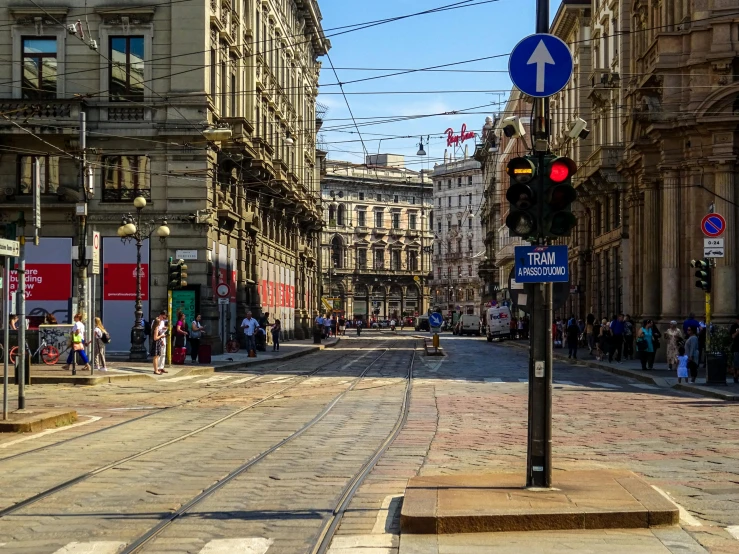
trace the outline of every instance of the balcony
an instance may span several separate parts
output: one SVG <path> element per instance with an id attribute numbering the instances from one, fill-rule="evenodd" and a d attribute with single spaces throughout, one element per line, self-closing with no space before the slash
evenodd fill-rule
<path id="1" fill-rule="evenodd" d="M 78 135 L 78 128 L 63 129 L 65 125 L 78 127 L 80 109 L 83 104 L 82 100 L 71 100 L 67 99 L 57 100 L 19 100 L 0 101 L 0 112 L 5 116 L 0 121 L 0 126 L 5 132 L 24 133 L 10 121 L 16 121 L 26 126 L 33 126 L 36 133 L 73 134 Z"/>
<path id="2" fill-rule="evenodd" d="M 129 202 L 134 200 L 134 198 L 141 196 L 148 200 L 151 200 L 151 189 L 131 189 L 127 188 L 115 189 L 104 189 L 103 190 L 102 202 Z"/>
<path id="3" fill-rule="evenodd" d="M 388 233 L 388 229 L 380 226 L 374 228 L 374 233 L 379 236 L 384 235 L 386 235 Z"/>
<path id="4" fill-rule="evenodd" d="M 416 229 L 409 229 L 405 231 L 405 236 L 409 238 L 416 238 L 420 236 L 420 230 Z"/>
<path id="5" fill-rule="evenodd" d="M 579 169 L 576 175 L 577 184 L 584 182 L 593 177 L 596 172 L 615 172 L 617 164 L 622 160 L 623 154 L 623 145 L 616 145 L 614 146 L 601 146 L 596 149 Z"/>
<path id="6" fill-rule="evenodd" d="M 390 235 L 396 237 L 400 237 L 404 235 L 404 230 L 401 229 L 396 227 L 392 227 L 390 231 Z"/>
<path id="7" fill-rule="evenodd" d="M 369 229 L 366 225 L 359 225 L 354 228 L 355 233 L 359 235 L 364 235 L 368 234 L 370 230 Z"/>

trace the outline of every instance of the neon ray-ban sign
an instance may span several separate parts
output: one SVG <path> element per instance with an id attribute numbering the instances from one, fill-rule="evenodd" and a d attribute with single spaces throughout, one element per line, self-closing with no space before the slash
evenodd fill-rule
<path id="1" fill-rule="evenodd" d="M 448 128 L 445 132 L 447 135 L 447 147 L 458 146 L 462 143 L 475 137 L 475 133 L 471 131 L 467 131 L 466 124 L 463 124 L 461 128 L 460 134 L 454 134 L 454 130 L 452 128 Z"/>

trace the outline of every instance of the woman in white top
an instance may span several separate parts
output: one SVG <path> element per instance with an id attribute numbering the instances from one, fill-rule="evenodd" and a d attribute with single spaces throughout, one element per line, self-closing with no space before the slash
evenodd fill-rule
<path id="1" fill-rule="evenodd" d="M 204 327 L 201 323 L 201 314 L 197 314 L 195 318 L 191 323 L 190 336 L 191 358 L 192 362 L 194 363 L 198 361 L 199 347 Z"/>
<path id="2" fill-rule="evenodd" d="M 96 369 L 100 371 L 107 371 L 105 356 L 106 343 L 109 342 L 109 335 L 104 327 L 100 318 L 96 316 L 95 321 L 94 337 L 95 343 L 94 362 L 93 364 Z"/>

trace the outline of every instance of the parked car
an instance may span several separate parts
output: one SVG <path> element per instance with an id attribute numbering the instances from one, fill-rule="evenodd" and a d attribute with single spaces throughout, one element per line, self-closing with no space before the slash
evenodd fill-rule
<path id="1" fill-rule="evenodd" d="M 429 318 L 426 314 L 415 319 L 415 324 L 414 329 L 417 331 L 430 331 L 430 325 Z"/>

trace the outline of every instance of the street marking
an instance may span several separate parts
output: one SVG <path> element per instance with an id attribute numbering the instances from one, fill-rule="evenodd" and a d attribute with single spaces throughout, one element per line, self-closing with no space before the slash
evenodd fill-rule
<path id="1" fill-rule="evenodd" d="M 283 381 L 290 379 L 294 378 L 293 377 L 294 376 L 287 376 L 281 376 L 276 378 L 269 381 L 269 383 L 275 383 Z"/>
<path id="2" fill-rule="evenodd" d="M 609 384 L 611 383 L 599 382 L 592 382 L 593 385 L 601 386 L 602 387 L 612 389 L 621 389 L 622 387 L 617 385 Z"/>
<path id="3" fill-rule="evenodd" d="M 667 493 L 654 485 L 651 486 L 661 495 L 677 507 L 679 511 L 679 515 L 680 521 L 687 525 L 697 527 L 703 524 L 679 504 Z"/>
<path id="4" fill-rule="evenodd" d="M 236 380 L 231 382 L 231 384 L 239 384 L 250 381 L 255 379 L 260 376 L 254 375 L 252 376 Z"/>
<path id="5" fill-rule="evenodd" d="M 372 532 L 374 534 L 381 534 L 388 533 L 391 526 L 395 511 L 397 511 L 398 505 L 403 496 L 401 495 L 389 495 L 384 498 L 380 510 L 377 515 L 375 523 Z"/>
<path id="6" fill-rule="evenodd" d="M 394 544 L 397 539 L 397 535 L 385 534 L 373 534 L 369 535 L 352 535 L 336 536 L 333 541 L 328 551 L 328 554 L 391 554 L 394 550 Z"/>
<path id="7" fill-rule="evenodd" d="M 634 387 L 647 390 L 658 390 L 658 387 L 652 385 L 646 384 L 633 384 Z"/>
<path id="8" fill-rule="evenodd" d="M 17 439 L 16 440 L 0 444 L 0 448 L 6 448 L 12 445 L 31 440 L 44 436 L 77 427 L 90 424 L 103 418 L 99 416 L 83 416 L 91 418 L 89 420 L 62 427 L 45 430 L 33 435 Z"/>
<path id="9" fill-rule="evenodd" d="M 175 382 L 193 379 L 198 378 L 203 376 L 201 375 L 187 375 L 189 376 L 176 377 L 168 379 L 162 379 L 163 382 Z"/>
<path id="10" fill-rule="evenodd" d="M 115 554 L 126 544 L 122 542 L 104 541 L 100 541 L 96 542 L 88 542 L 84 543 L 74 542 L 69 543 L 61 549 L 57 550 L 54 554 Z"/>
<path id="11" fill-rule="evenodd" d="M 484 382 L 491 383 L 502 383 L 503 381 L 502 379 L 498 378 L 486 378 L 485 377 Z"/>
<path id="12" fill-rule="evenodd" d="M 135 406 L 133 407 L 127 407 L 113 408 L 106 410 L 109 411 L 127 411 L 148 410 L 154 410 L 161 409 L 155 406 Z"/>
<path id="13" fill-rule="evenodd" d="M 561 380 L 554 380 L 554 383 L 557 384 L 567 386 L 582 386 L 579 384 L 571 381 Z"/>
<path id="14" fill-rule="evenodd" d="M 231 376 L 215 376 L 197 382 L 197 384 L 204 384 L 212 382 L 216 382 L 226 380 L 231 378 Z"/>
<path id="15" fill-rule="evenodd" d="M 240 538 L 236 539 L 224 539 L 212 540 L 206 544 L 200 552 L 200 554 L 265 554 L 274 541 L 273 539 L 259 538 Z"/>
<path id="16" fill-rule="evenodd" d="M 735 539 L 739 540 L 739 525 L 733 525 L 735 526 L 730 526 L 726 528 L 726 531 L 730 533 Z"/>

